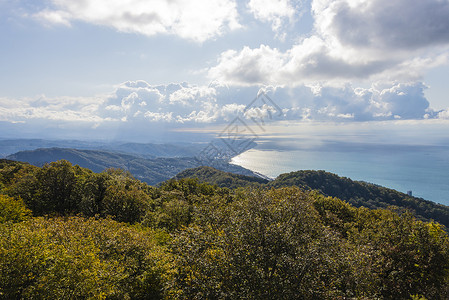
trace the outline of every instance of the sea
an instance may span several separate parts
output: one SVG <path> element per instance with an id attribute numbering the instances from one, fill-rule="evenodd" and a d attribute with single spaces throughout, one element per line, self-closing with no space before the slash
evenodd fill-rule
<path id="1" fill-rule="evenodd" d="M 422 198 L 449 206 L 449 140 L 447 126 L 415 126 L 416 124 L 405 124 L 398 123 L 399 127 L 383 124 L 371 124 L 369 130 L 361 130 L 352 126 L 350 132 L 346 128 L 312 131 L 312 135 L 307 129 L 290 131 L 286 134 L 282 134 L 278 127 L 274 132 L 258 135 L 257 146 L 233 158 L 231 163 L 241 166 L 269 177 L 274 178 L 283 173 L 301 170 L 323 170 L 356 180 L 369 182 L 400 191 L 406 193 L 411 190 L 413 196 Z"/>

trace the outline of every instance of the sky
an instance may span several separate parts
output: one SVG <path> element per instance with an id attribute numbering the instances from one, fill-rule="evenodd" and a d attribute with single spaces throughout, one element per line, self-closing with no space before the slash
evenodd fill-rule
<path id="1" fill-rule="evenodd" d="M 262 116 L 266 121 L 299 122 L 319 122 L 329 124 L 348 124 L 353 128 L 361 124 L 387 124 L 393 128 L 399 124 L 439 124 L 440 128 L 449 128 L 449 0 L 410 1 L 406 0 L 244 0 L 0 0 L 0 138 L 94 138 L 151 141 L 178 137 L 184 128 L 219 128 L 238 117 L 248 122 Z M 261 97 L 260 102 L 251 102 Z"/>

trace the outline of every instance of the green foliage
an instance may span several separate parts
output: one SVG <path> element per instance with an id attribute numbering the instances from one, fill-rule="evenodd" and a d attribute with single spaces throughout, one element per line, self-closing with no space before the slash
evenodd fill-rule
<path id="1" fill-rule="evenodd" d="M 106 190 L 105 196 L 102 202 L 103 209 L 102 214 L 105 215 L 111 215 L 118 221 L 131 223 L 138 222 L 144 214 L 149 201 L 149 197 L 142 190 L 135 186 L 129 186 L 128 188 L 118 185 L 111 185 Z"/>
<path id="2" fill-rule="evenodd" d="M 67 219 L 47 219 L 38 218 L 14 225 L 1 225 L 0 236 L 0 299 L 77 299 L 81 298 L 92 299 L 156 299 L 162 297 L 163 283 L 169 275 L 169 257 L 163 246 L 158 245 L 152 236 L 152 231 L 136 227 L 129 227 L 110 220 L 98 220 L 74 217 Z"/>
<path id="3" fill-rule="evenodd" d="M 84 214 L 88 216 L 100 215 L 101 216 L 111 216 L 117 221 L 133 223 L 140 221 L 146 210 L 150 200 L 148 193 L 149 189 L 146 185 L 135 179 L 128 173 L 120 170 L 114 170 L 110 169 L 103 173 L 90 176 L 80 184 L 82 188 L 80 210 Z"/>
<path id="4" fill-rule="evenodd" d="M 25 205 L 21 199 L 15 199 L 11 197 L 4 195 L 0 194 L 0 223 L 11 222 L 19 222 L 23 221 L 27 219 L 31 216 L 31 210 L 27 209 Z"/>
<path id="5" fill-rule="evenodd" d="M 0 159 L 0 182 L 5 186 L 9 186 L 13 180 L 15 176 L 19 172 L 23 174 L 30 173 L 34 170 L 37 170 L 38 168 L 25 163 L 14 161 L 4 159 Z"/>
<path id="6" fill-rule="evenodd" d="M 357 253 L 363 258 L 357 268 L 366 273 L 364 286 L 374 294 L 384 299 L 406 299 L 413 295 L 422 295 L 430 299 L 445 299 L 447 290 L 447 282 L 449 273 L 449 239 L 442 226 L 436 223 L 427 223 L 417 220 L 409 213 L 398 214 L 390 210 L 371 210 L 364 208 L 355 208 L 338 199 L 322 196 L 315 193 L 315 206 L 320 214 L 324 223 L 334 229 L 349 243 L 358 248 Z M 373 291 L 370 287 L 376 287 Z"/>
<path id="7" fill-rule="evenodd" d="M 337 198 L 326 197 L 314 191 L 310 194 L 314 199 L 314 206 L 317 211 L 320 215 L 322 222 L 326 225 L 337 231 L 339 233 L 344 237 L 346 237 L 346 233 L 354 224 L 357 220 L 358 209 L 343 201 Z"/>
<path id="8" fill-rule="evenodd" d="M 222 187 L 230 188 L 232 189 L 240 187 L 257 187 L 262 185 L 268 183 L 268 180 L 263 178 L 243 175 L 226 172 L 211 167 L 204 166 L 200 167 L 186 170 L 176 175 L 174 179 L 193 178 L 198 178 L 199 182 L 204 182 Z"/>
<path id="9" fill-rule="evenodd" d="M 305 193 L 295 187 L 284 189 L 261 191 L 246 191 L 239 200 L 229 203 L 222 201 L 209 202 L 196 207 L 195 222 L 177 234 L 172 249 L 176 259 L 177 271 L 172 287 L 178 298 L 247 299 L 333 299 L 337 298 L 390 299 L 406 299 L 414 295 L 422 295 L 429 299 L 445 299 L 446 295 L 449 266 L 449 249 L 448 236 L 438 224 L 416 221 L 409 213 L 399 215 L 389 210 L 369 210 L 365 208 L 356 208 L 338 199 L 323 196 L 315 192 Z"/>
<path id="10" fill-rule="evenodd" d="M 60 161 L 43 166 L 45 167 L 29 170 L 24 169 L 15 174 L 8 191 L 10 195 L 21 197 L 25 202 L 28 207 L 32 210 L 35 215 L 41 215 L 51 213 L 56 213 L 63 214 L 72 212 L 76 210 L 76 201 L 74 193 L 77 178 L 84 170 L 78 167 L 73 167 L 68 161 Z"/>
<path id="11" fill-rule="evenodd" d="M 162 184 L 160 188 L 154 193 L 151 207 L 147 212 L 142 222 L 145 225 L 159 228 L 163 228 L 172 231 L 189 225 L 194 220 L 194 211 L 196 207 L 206 204 L 217 199 L 227 199 L 227 201 L 231 201 L 232 196 L 229 189 L 223 189 L 203 183 L 199 183 L 198 179 L 187 178 L 179 180 L 170 180 Z"/>
<path id="12" fill-rule="evenodd" d="M 150 200 L 152 189 L 145 184 L 133 178 L 129 173 L 119 170 L 110 170 L 97 174 L 78 166 L 73 166 L 67 161 L 62 160 L 45 165 L 41 168 L 22 169 L 14 173 L 5 192 L 15 197 L 21 197 L 36 216 L 49 215 L 69 215 L 81 213 L 86 216 L 111 216 L 118 221 L 134 223 L 139 222 L 145 213 Z"/>
<path id="13" fill-rule="evenodd" d="M 36 172 L 36 190 L 33 199 L 34 201 L 29 204 L 32 209 L 39 214 L 48 212 L 65 213 L 69 213 L 74 211 L 76 207 L 76 203 L 74 198 L 73 191 L 76 185 L 76 174 L 74 169 L 68 161 L 60 161 L 45 165 Z"/>
<path id="14" fill-rule="evenodd" d="M 187 299 L 199 298 L 212 299 L 290 299 L 329 299 L 343 296 L 348 293 L 341 287 L 347 284 L 344 274 L 357 275 L 351 274 L 350 263 L 352 258 L 349 248 L 321 223 L 319 216 L 313 205 L 313 198 L 297 189 L 290 188 L 263 192 L 259 191 L 248 192 L 241 201 L 217 208 L 213 206 L 204 207 L 201 213 L 201 222 L 188 228 L 180 233 L 175 241 L 173 250 L 176 255 L 178 270 L 174 285 L 180 293 L 179 297 Z"/>
<path id="15" fill-rule="evenodd" d="M 297 186 L 305 190 L 316 190 L 325 195 L 338 198 L 346 201 L 356 207 L 364 206 L 371 209 L 396 207 L 401 210 L 409 210 L 418 218 L 425 221 L 434 220 L 448 227 L 449 227 L 449 207 L 419 198 L 411 197 L 403 193 L 376 185 L 364 182 L 354 181 L 348 178 L 338 176 L 334 174 L 323 171 L 307 171 L 299 171 L 279 175 L 276 179 L 267 185 L 274 187 Z"/>
<path id="16" fill-rule="evenodd" d="M 447 283 L 449 267 L 449 238 L 439 224 L 416 221 L 408 212 L 400 216 L 393 212 L 386 210 L 372 212 L 365 210 L 359 218 L 364 224 L 358 228 L 357 223 L 348 233 L 348 240 L 357 245 L 365 245 L 370 258 L 369 262 L 372 266 L 372 273 L 378 283 L 380 295 L 385 299 L 404 299 L 412 295 L 422 295 L 429 299 L 446 299 Z M 374 218 L 366 215 L 375 214 Z M 365 223 L 370 220 L 369 224 Z"/>
<path id="17" fill-rule="evenodd" d="M 49 164 L 41 168 L 19 163 L 0 160 L 0 299 L 244 299 L 447 299 L 449 288 L 449 238 L 442 225 L 417 220 L 404 209 L 373 209 L 354 206 L 329 194 L 353 195 L 352 201 L 388 208 L 390 204 L 411 204 L 400 193 L 366 184 L 339 178 L 330 173 L 310 172 L 283 175 L 270 186 L 295 185 L 303 187 L 269 188 L 250 181 L 250 187 L 231 189 L 210 185 L 191 178 L 167 181 L 158 187 L 151 187 L 135 179 L 127 172 L 112 169 L 101 173 L 95 173 L 63 161 Z M 204 174 L 215 175 L 203 168 Z M 314 186 L 321 191 L 308 191 Z"/>
<path id="18" fill-rule="evenodd" d="M 180 193 L 172 192 L 164 193 L 161 198 L 157 199 L 160 204 L 157 208 L 153 211 L 148 212 L 144 219 L 143 224 L 154 227 L 160 228 L 164 228 L 170 231 L 172 231 L 188 225 L 190 223 L 192 216 L 192 205 L 189 204 Z"/>

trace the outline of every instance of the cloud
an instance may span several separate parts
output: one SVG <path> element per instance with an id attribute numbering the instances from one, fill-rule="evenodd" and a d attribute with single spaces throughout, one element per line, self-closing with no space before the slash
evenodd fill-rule
<path id="1" fill-rule="evenodd" d="M 449 37 L 449 2 L 438 0 L 421 1 L 418 5 L 412 5 L 406 0 L 389 1 L 385 0 L 362 1 L 344 0 L 313 0 L 311 6 L 314 21 L 314 29 L 311 34 L 284 51 L 265 45 L 255 48 L 245 47 L 239 51 L 229 50 L 220 54 L 216 65 L 209 69 L 208 74 L 211 79 L 216 79 L 236 85 L 288 85 L 292 86 L 320 82 L 339 84 L 354 80 L 389 80 L 414 81 L 419 80 L 425 70 L 448 62 Z M 266 20 L 270 17 L 264 15 Z"/>
<path id="2" fill-rule="evenodd" d="M 123 32 L 137 33 L 149 36 L 160 34 L 169 34 L 178 36 L 185 39 L 202 42 L 220 35 L 227 31 L 236 29 L 241 27 L 238 21 L 238 15 L 235 0 L 165 0 L 157 1 L 135 0 L 112 1 L 106 0 L 85 0 L 81 1 L 63 0 L 50 0 L 52 6 L 35 13 L 34 17 L 48 24 L 52 24 L 69 26 L 75 21 L 81 21 L 98 25 L 108 26 Z"/>
<path id="3" fill-rule="evenodd" d="M 263 22 L 271 23 L 272 30 L 276 32 L 278 36 L 282 39 L 285 37 L 285 31 L 282 35 L 282 29 L 285 24 L 290 24 L 295 22 L 295 20 L 299 15 L 299 11 L 301 4 L 300 2 L 293 3 L 293 1 L 287 0 L 250 0 L 247 5 L 249 10 L 253 15 L 257 19 Z"/>
<path id="4" fill-rule="evenodd" d="M 221 54 L 218 66 L 214 67 L 209 70 L 209 76 L 215 79 L 226 82 L 232 85 L 250 85 L 268 83 L 277 83 L 277 78 L 279 70 L 285 65 L 285 54 L 283 54 L 278 50 L 265 45 L 261 45 L 260 48 L 252 49 L 245 47 L 239 52 L 233 50 L 229 50 Z"/>
<path id="5" fill-rule="evenodd" d="M 413 83 L 401 83 L 386 85 L 379 85 L 375 84 L 368 88 L 355 88 L 348 84 L 343 87 L 319 86 L 306 86 L 294 88 L 278 88 L 271 93 L 273 99 L 290 99 L 289 103 L 279 102 L 280 106 L 287 109 L 286 114 L 286 118 L 295 120 L 346 121 L 362 121 L 408 119 L 416 119 L 433 118 L 436 116 L 434 111 L 429 108 L 429 103 L 424 95 L 425 85 L 420 82 Z"/>
<path id="6" fill-rule="evenodd" d="M 210 123 L 225 119 L 232 111 L 224 103 L 219 105 L 216 99 L 222 97 L 217 95 L 217 92 L 221 90 L 219 86 L 213 87 L 191 85 L 187 83 L 171 84 L 154 86 L 149 84 L 144 81 L 128 81 L 117 86 L 114 92 L 106 98 L 103 104 L 99 108 L 98 112 L 103 117 L 130 122 L 138 120 L 142 121 L 176 123 Z"/>
<path id="7" fill-rule="evenodd" d="M 345 121 L 359 121 L 438 118 L 448 118 L 448 111 L 432 111 L 424 94 L 426 87 L 422 82 L 375 84 L 369 88 L 354 87 L 348 84 L 342 87 L 335 87 L 324 85 L 299 86 L 293 87 L 268 86 L 258 90 L 253 87 L 225 87 L 219 84 L 214 84 L 207 86 L 199 86 L 186 83 L 176 83 L 165 85 L 152 85 L 144 81 L 128 81 L 116 86 L 113 92 L 107 95 L 84 98 L 64 97 L 50 98 L 43 96 L 19 99 L 0 98 L 0 121 L 16 123 L 28 123 L 39 120 L 56 124 L 73 123 L 92 124 L 94 128 L 108 124 L 128 124 L 129 128 L 145 128 L 153 124 L 170 124 L 174 126 L 227 123 L 238 117 L 245 119 L 251 122 L 259 119 L 263 121 L 284 120 Z"/>
<path id="8" fill-rule="evenodd" d="M 344 58 L 333 55 L 323 40 L 317 37 L 312 37 L 304 40 L 301 44 L 295 45 L 285 53 L 269 46 L 262 45 L 258 48 L 252 49 L 245 47 L 239 52 L 231 50 L 221 53 L 217 65 L 209 69 L 208 74 L 210 78 L 221 80 L 230 84 L 246 86 L 251 85 L 288 85 L 292 86 L 319 81 L 335 82 L 339 83 L 354 79 L 367 78 L 374 74 L 381 73 L 396 63 L 389 60 L 378 60 L 354 62 L 345 61 Z"/>
<path id="9" fill-rule="evenodd" d="M 437 115 L 439 119 L 442 119 L 449 120 L 449 108 L 447 108 L 447 109 L 439 111 Z"/>
<path id="10" fill-rule="evenodd" d="M 398 84 L 388 88 L 374 92 L 370 105 L 380 109 L 380 113 L 394 116 L 404 119 L 420 119 L 425 117 L 429 107 L 429 103 L 424 95 L 425 86 L 421 83 L 417 83 L 413 84 Z"/>
<path id="11" fill-rule="evenodd" d="M 449 1 L 435 0 L 419 1 L 413 4 L 405 0 L 398 0 L 394 1 L 386 0 L 362 1 L 336 0 L 326 0 L 324 1 L 314 1 L 312 7 L 316 16 L 317 28 L 323 34 L 336 36 L 342 43 L 359 48 L 398 49 L 407 50 L 425 48 L 435 45 L 447 44 L 449 40 Z"/>
<path id="12" fill-rule="evenodd" d="M 55 11 L 46 9 L 34 14 L 34 18 L 35 18 L 39 20 L 45 21 L 46 24 L 62 25 L 64 26 L 71 27 L 70 18 L 71 20 L 71 14 L 65 11 L 57 10 Z"/>
<path id="13" fill-rule="evenodd" d="M 30 98 L 15 99 L 5 98 L 0 98 L 0 121 L 15 122 L 25 122 L 38 119 L 55 121 L 72 122 L 99 122 L 109 120 L 99 117 L 96 113 L 99 106 L 100 99 L 95 97 L 90 98 L 72 97 L 68 97 L 48 98 L 44 96 L 40 96 L 34 99 Z"/>

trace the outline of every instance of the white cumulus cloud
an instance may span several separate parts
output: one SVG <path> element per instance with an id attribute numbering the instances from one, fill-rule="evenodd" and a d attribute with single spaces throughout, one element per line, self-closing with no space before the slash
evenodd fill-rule
<path id="1" fill-rule="evenodd" d="M 235 0 L 164 0 L 155 1 L 137 0 L 85 0 L 81 1 L 65 0 L 50 0 L 51 6 L 36 13 L 34 17 L 49 24 L 60 24 L 68 26 L 74 21 L 81 21 L 111 27 L 123 32 L 137 33 L 149 36 L 160 34 L 172 34 L 182 38 L 201 42 L 220 35 L 227 31 L 236 29 L 240 27 Z"/>
<path id="2" fill-rule="evenodd" d="M 221 110 L 224 104 L 219 105 L 217 102 L 217 92 L 221 90 L 219 87 L 191 85 L 187 83 L 174 83 L 166 85 L 151 85 L 144 81 L 128 81 L 117 86 L 114 92 L 106 98 L 103 104 L 99 108 L 98 112 L 102 117 L 129 122 L 137 120 L 143 121 L 148 120 L 152 122 L 181 123 L 191 122 L 196 123 L 210 123 L 221 120 L 225 118 L 225 112 L 232 113 L 227 106 L 222 112 Z"/>
<path id="3" fill-rule="evenodd" d="M 279 120 L 356 122 L 399 119 L 404 120 L 449 119 L 448 110 L 438 111 L 432 110 L 424 94 L 426 86 L 420 82 L 376 84 L 367 89 L 352 86 L 336 87 L 321 85 L 308 86 L 304 85 L 293 87 L 268 86 L 257 91 L 252 87 L 228 87 L 224 89 L 222 85 L 199 86 L 186 83 L 176 83 L 165 85 L 152 85 L 144 81 L 128 81 L 117 86 L 110 94 L 96 97 L 59 97 L 51 98 L 43 96 L 22 99 L 0 98 L 0 122 L 11 124 L 20 124 L 24 128 L 28 125 L 30 130 L 37 130 L 36 124 L 44 124 L 49 128 L 56 128 L 76 126 L 88 126 L 101 129 L 118 127 L 131 130 L 160 132 L 162 126 L 174 126 L 228 123 L 238 117 L 246 120 L 248 124 L 261 126 L 269 122 Z"/>
<path id="4" fill-rule="evenodd" d="M 45 96 L 41 96 L 34 98 L 24 98 L 18 99 L 4 98 L 0 98 L 0 121 L 13 122 L 23 122 L 35 119 L 45 119 L 54 121 L 75 122 L 98 122 L 103 120 L 102 118 L 97 115 L 97 110 L 102 100 L 95 97 L 88 98 L 74 97 L 67 97 L 49 98 Z"/>
<path id="5" fill-rule="evenodd" d="M 294 23 L 295 19 L 299 18 L 300 14 L 301 2 L 297 1 L 283 0 L 250 0 L 247 5 L 250 11 L 254 16 L 257 19 L 263 22 L 271 23 L 272 30 L 276 32 L 282 40 L 284 36 L 281 32 L 284 25 Z"/>
<path id="6" fill-rule="evenodd" d="M 291 88 L 287 87 L 279 88 L 270 92 L 272 99 L 276 99 L 281 107 L 286 109 L 286 118 L 295 120 L 348 121 L 363 121 L 382 120 L 435 118 L 436 114 L 433 110 L 429 108 L 429 103 L 424 94 L 426 87 L 423 83 L 418 82 L 404 83 L 374 84 L 369 88 L 364 88 L 354 87 L 349 84 L 343 87 L 319 86 L 304 86 Z"/>
<path id="7" fill-rule="evenodd" d="M 425 70 L 448 62 L 449 36 L 449 0 L 429 0 L 411 4 L 408 0 L 391 1 L 387 0 L 313 0 L 311 4 L 312 13 L 315 21 L 312 33 L 284 51 L 265 45 L 254 48 L 245 47 L 240 50 L 229 50 L 222 53 L 218 58 L 217 64 L 208 70 L 211 78 L 234 84 L 245 85 L 264 84 L 293 86 L 317 82 L 327 82 L 342 83 L 354 80 L 369 80 L 392 79 L 404 81 L 419 81 Z M 268 19 L 268 15 L 261 14 L 260 18 Z"/>

